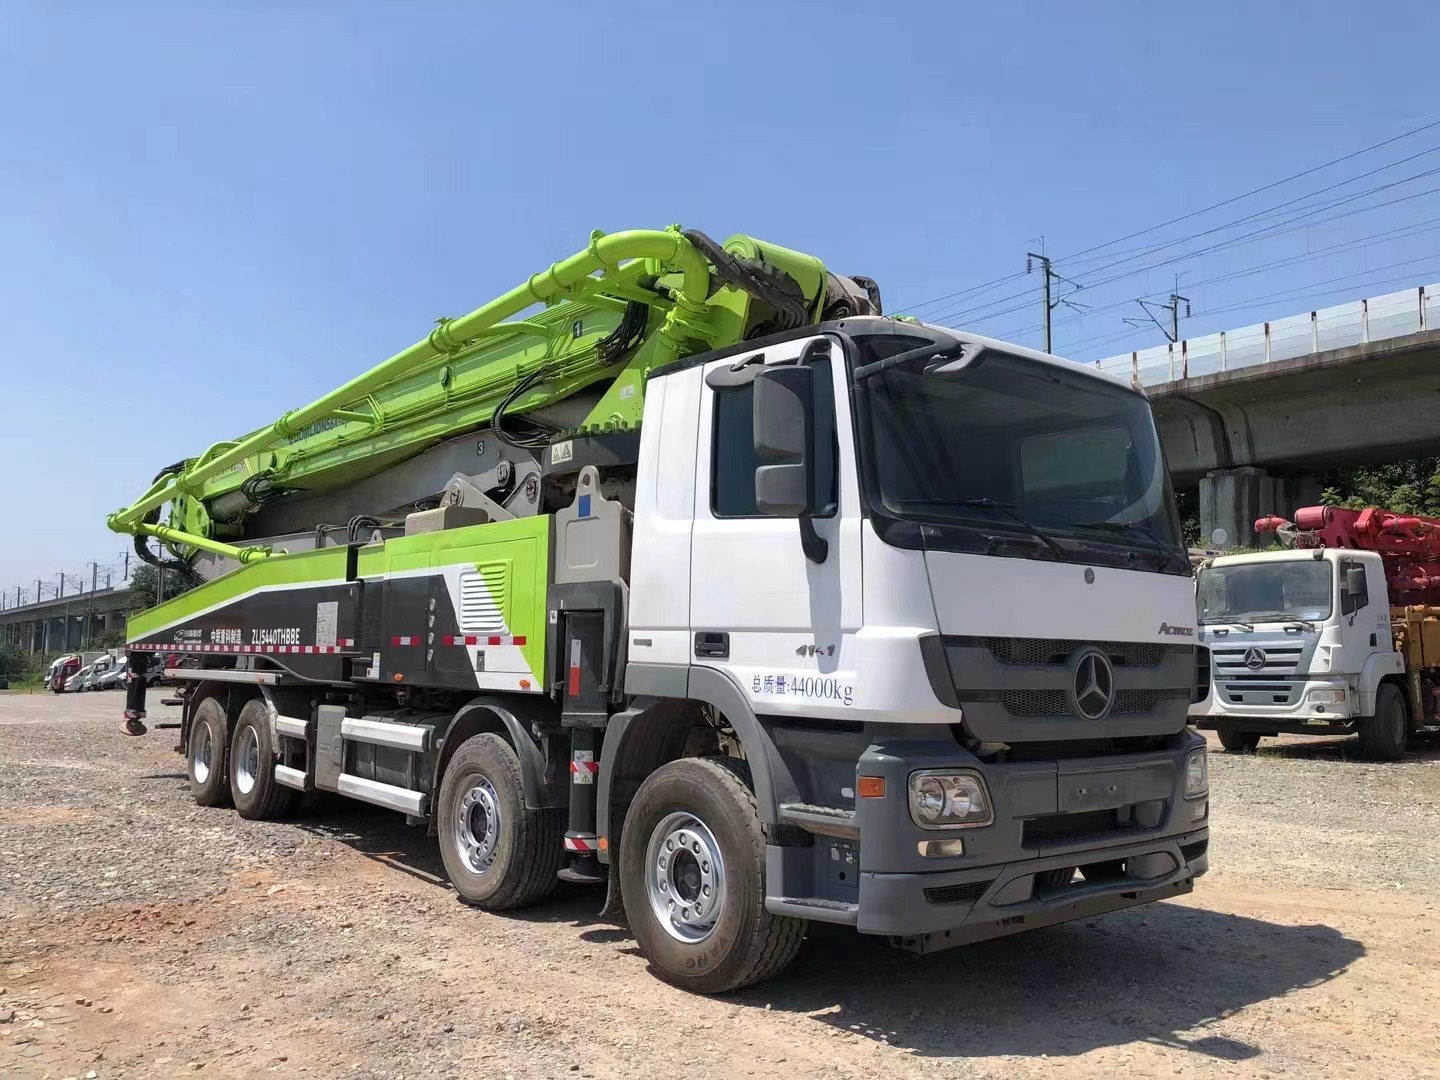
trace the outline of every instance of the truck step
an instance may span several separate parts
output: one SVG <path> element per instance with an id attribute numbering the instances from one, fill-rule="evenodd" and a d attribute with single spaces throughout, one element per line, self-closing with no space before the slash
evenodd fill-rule
<path id="1" fill-rule="evenodd" d="M 855 839 L 859 837 L 859 827 L 855 820 L 855 811 L 845 809 L 805 804 L 782 804 L 779 808 L 781 822 L 801 828 L 810 833 L 846 839 Z"/>
<path id="2" fill-rule="evenodd" d="M 161 698 L 161 704 L 165 706 L 179 707 L 185 705 L 185 700 L 179 697 Z"/>
<path id="3" fill-rule="evenodd" d="M 339 793 L 355 799 L 402 812 L 413 817 L 423 817 L 426 812 L 427 797 L 424 793 L 349 774 L 341 773 L 336 788 Z"/>
<path id="4" fill-rule="evenodd" d="M 309 790 L 306 775 L 304 771 L 287 766 L 277 764 L 274 769 L 274 778 L 278 784 L 303 792 Z"/>
<path id="5" fill-rule="evenodd" d="M 559 880 L 574 884 L 598 885 L 607 883 L 607 875 L 597 863 L 589 867 L 583 866 L 576 866 L 564 867 L 557 871 L 557 876 Z"/>

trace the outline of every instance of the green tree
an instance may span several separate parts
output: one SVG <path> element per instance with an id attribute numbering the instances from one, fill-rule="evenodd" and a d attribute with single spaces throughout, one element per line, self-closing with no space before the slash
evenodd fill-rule
<path id="1" fill-rule="evenodd" d="M 1338 470 L 1322 478 L 1324 486 L 1321 497 L 1322 504 L 1357 509 L 1374 506 L 1401 513 L 1440 518 L 1440 458 L 1426 457 L 1375 466 L 1367 466 Z"/>
<path id="2" fill-rule="evenodd" d="M 29 654 L 19 646 L 10 643 L 0 642 L 0 674 L 11 680 L 18 680 L 29 672 L 31 661 Z"/>
<path id="3" fill-rule="evenodd" d="M 146 564 L 134 570 L 130 582 L 131 610 L 140 610 L 156 606 L 160 599 L 161 573 L 159 568 Z M 168 600 L 201 584 L 201 578 L 189 567 L 178 568 L 174 566 L 166 566 L 163 575 L 164 599 Z"/>

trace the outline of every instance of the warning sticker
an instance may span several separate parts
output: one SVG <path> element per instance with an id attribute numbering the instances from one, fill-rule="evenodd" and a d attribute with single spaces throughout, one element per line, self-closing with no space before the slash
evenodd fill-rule
<path id="1" fill-rule="evenodd" d="M 321 647 L 335 647 L 337 643 L 338 601 L 317 603 L 316 618 L 316 644 Z"/>
<path id="2" fill-rule="evenodd" d="M 554 444 L 551 448 L 551 465 L 566 462 L 570 462 L 573 458 L 573 441 L 563 441 Z"/>

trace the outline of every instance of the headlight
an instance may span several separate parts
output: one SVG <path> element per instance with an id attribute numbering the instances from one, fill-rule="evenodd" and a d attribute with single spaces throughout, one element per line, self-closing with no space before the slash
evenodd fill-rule
<path id="1" fill-rule="evenodd" d="M 989 824 L 993 818 L 985 786 L 981 777 L 974 773 L 931 770 L 913 773 L 909 779 L 909 802 L 912 819 L 923 829 L 940 829 L 974 827 Z"/>
<path id="2" fill-rule="evenodd" d="M 1338 689 L 1313 689 L 1308 692 L 1307 699 L 1310 704 L 1338 704 L 1346 701 L 1346 692 L 1344 688 Z"/>
<path id="3" fill-rule="evenodd" d="M 1199 748 L 1189 754 L 1186 761 L 1185 794 L 1187 798 L 1198 796 L 1208 791 L 1208 771 L 1207 756 L 1205 748 Z"/>

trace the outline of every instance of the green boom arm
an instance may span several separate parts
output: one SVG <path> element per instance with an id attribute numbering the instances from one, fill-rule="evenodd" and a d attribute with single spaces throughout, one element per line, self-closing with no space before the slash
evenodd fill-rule
<path id="1" fill-rule="evenodd" d="M 602 378 L 613 378 L 610 390 L 590 415 L 593 423 L 638 422 L 646 370 L 684 355 L 743 340 L 753 321 L 752 296 L 736 284 L 735 259 L 775 273 L 802 292 L 807 321 L 818 319 L 825 300 L 827 272 L 817 259 L 745 237 L 733 237 L 715 257 L 727 270 L 713 274 L 710 261 L 676 225 L 665 231 L 640 230 L 592 235 L 589 246 L 462 318 L 441 320 L 425 338 L 316 401 L 239 440 L 222 442 L 160 477 L 136 502 L 108 517 L 114 531 L 157 537 L 175 552 L 207 550 L 246 562 L 268 556 L 268 548 L 232 546 L 218 537 L 206 503 L 260 476 L 294 489 L 318 489 L 373 472 L 440 440 L 489 423 L 499 403 L 527 378 L 545 371 L 508 409 L 516 414 L 561 400 Z M 644 305 L 645 319 L 639 346 L 618 358 L 597 346 L 619 330 L 636 303 Z M 539 303 L 545 310 L 522 321 L 509 321 Z M 158 523 L 159 510 L 169 503 L 169 524 Z"/>

